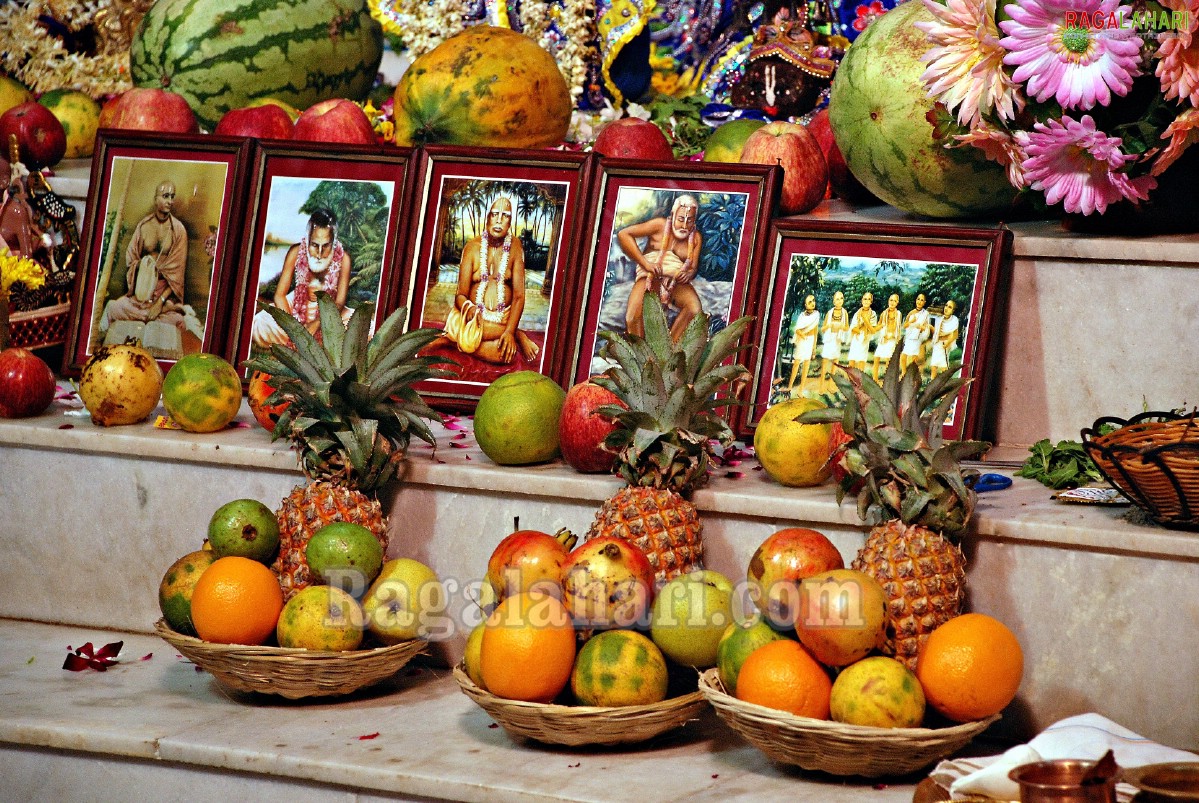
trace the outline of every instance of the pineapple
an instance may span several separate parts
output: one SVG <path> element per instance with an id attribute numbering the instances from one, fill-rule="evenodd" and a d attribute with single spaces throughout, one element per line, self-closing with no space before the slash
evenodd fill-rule
<path id="1" fill-rule="evenodd" d="M 446 361 L 415 355 L 439 333 L 433 329 L 421 329 L 403 333 L 403 307 L 387 318 L 372 338 L 369 333 L 375 305 L 358 306 L 344 328 L 337 305 L 324 293 L 318 296 L 321 342 L 288 314 L 274 307 L 266 308 L 291 339 L 293 346 L 272 346 L 270 355 L 247 360 L 246 367 L 268 373 L 275 389 L 266 404 L 288 403 L 273 431 L 273 438 L 288 437 L 299 454 L 301 467 L 309 482 L 294 489 L 277 510 L 281 549 L 273 566 L 287 599 L 311 583 L 305 550 L 312 535 L 326 524 L 335 521 L 357 522 L 371 530 L 387 550 L 386 522 L 376 493 L 395 476 L 413 434 L 434 446 L 435 440 L 425 420 L 440 420 L 411 387 L 416 382 L 449 374 L 432 366 Z"/>
<path id="2" fill-rule="evenodd" d="M 901 378 L 897 360 L 891 360 L 881 386 L 869 375 L 851 366 L 835 378 L 843 401 L 841 406 L 803 413 L 797 420 L 808 423 L 839 421 L 850 439 L 834 456 L 848 472 L 838 487 L 837 502 L 856 490 L 859 516 L 874 527 L 851 565 L 877 579 L 888 595 L 890 618 L 886 651 L 914 669 L 919 648 L 933 629 L 961 612 L 965 591 L 965 560 L 956 542 L 965 532 L 977 497 L 968 485 L 959 461 L 982 454 L 990 445 L 979 441 L 944 442 L 941 426 L 964 380 L 954 377 L 958 365 L 937 376 L 921 391 L 919 366 L 910 366 Z"/>
<path id="3" fill-rule="evenodd" d="M 593 381 L 613 392 L 627 406 L 609 405 L 599 409 L 618 423 L 605 445 L 618 456 L 614 470 L 630 484 L 602 503 L 586 538 L 617 534 L 642 549 L 653 566 L 658 583 L 703 567 L 702 525 L 695 508 L 685 497 L 708 481 L 712 439 L 729 446 L 734 436 L 726 421 L 711 411 L 730 402 L 714 395 L 724 385 L 750 376 L 743 366 L 723 363 L 741 348 L 737 343 L 753 318 L 743 317 L 709 338 L 709 317 L 702 313 L 690 322 L 677 344 L 672 341 L 664 309 L 657 298 L 648 294 L 643 307 L 644 337 L 604 330 L 601 355 L 616 364 Z"/>

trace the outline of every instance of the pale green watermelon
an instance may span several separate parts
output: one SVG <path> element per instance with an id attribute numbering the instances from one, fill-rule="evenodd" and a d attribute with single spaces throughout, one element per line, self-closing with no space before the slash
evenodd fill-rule
<path id="1" fill-rule="evenodd" d="M 935 218 L 978 217 L 1009 208 L 1016 194 L 1000 164 L 987 160 L 978 149 L 968 146 L 947 150 L 932 139 L 932 127 L 925 115 L 934 106 L 919 79 L 926 65 L 918 59 L 931 47 L 926 34 L 913 26 L 915 22 L 934 19 L 919 0 L 908 0 L 872 23 L 851 45 L 836 73 L 830 94 L 829 117 L 834 137 L 852 174 L 880 199 L 904 211 Z"/>
<path id="2" fill-rule="evenodd" d="M 379 24 L 371 17 L 365 0 L 158 0 L 144 16 L 131 47 L 131 73 L 135 86 L 167 89 L 185 97 L 203 127 L 211 131 L 227 110 L 242 107 L 257 99 L 274 98 L 302 110 L 323 99 L 334 98 L 365 99 L 373 84 L 382 56 L 382 33 Z"/>

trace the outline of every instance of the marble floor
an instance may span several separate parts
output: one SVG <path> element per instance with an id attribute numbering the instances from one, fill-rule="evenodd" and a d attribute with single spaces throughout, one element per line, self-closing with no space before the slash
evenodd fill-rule
<path id="1" fill-rule="evenodd" d="M 386 683 L 333 702 L 299 702 L 229 691 L 156 637 L 0 619 L 0 764 L 6 765 L 2 797 L 13 800 L 94 800 L 97 778 L 113 778 L 102 799 L 217 799 L 296 800 L 441 799 L 489 801 L 798 800 L 819 803 L 910 803 L 919 778 L 847 780 L 774 764 L 707 712 L 698 720 L 645 744 L 621 748 L 564 748 L 516 742 L 460 691 L 446 669 L 410 665 Z M 90 641 L 97 645 L 124 639 L 119 663 L 105 671 L 66 672 L 60 668 L 69 648 Z"/>

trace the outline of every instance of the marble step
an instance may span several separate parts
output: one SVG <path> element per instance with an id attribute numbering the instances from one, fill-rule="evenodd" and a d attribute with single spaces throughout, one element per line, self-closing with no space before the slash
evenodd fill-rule
<path id="1" fill-rule="evenodd" d="M 1189 750 L 1199 743 L 1199 536 L 1128 521 L 1128 509 L 1067 505 L 1053 501 L 1047 488 L 1017 477 L 1011 489 L 981 495 L 972 532 L 965 541 L 970 609 L 994 615 L 1014 629 L 1024 648 L 1027 668 L 1020 692 L 1000 724 L 1001 736 L 1024 739 L 1065 716 L 1094 710 L 1156 741 Z M 68 403 L 32 420 L 0 420 L 0 598 L 0 617 L 149 633 L 158 615 L 156 590 L 164 570 L 179 556 L 200 546 L 210 513 L 229 499 L 253 496 L 273 507 L 301 480 L 293 454 L 254 425 L 246 410 L 237 419 L 243 426 L 207 436 L 141 425 L 100 430 Z M 484 575 L 487 557 L 518 515 L 523 527 L 585 532 L 600 501 L 620 486 L 613 477 L 579 475 L 560 463 L 518 468 L 494 466 L 474 445 L 467 420 L 438 431 L 437 451 L 414 445 L 403 478 L 383 495 L 391 526 L 391 556 L 412 556 L 431 565 L 451 589 L 446 629 L 436 646 L 442 660 L 455 661 L 478 614 L 471 592 Z M 864 539 L 853 505 L 837 506 L 831 488 L 785 489 L 769 481 L 751 459 L 723 469 L 693 498 L 704 519 L 708 566 L 739 580 L 757 544 L 782 526 L 808 526 L 827 533 L 849 561 Z"/>
<path id="2" fill-rule="evenodd" d="M 462 693 L 447 670 L 409 664 L 390 681 L 331 702 L 306 702 L 232 692 L 182 658 L 165 641 L 141 634 L 0 619 L 0 765 L 5 766 L 2 798 L 13 800 L 62 802 L 102 799 L 204 800 L 321 801 L 423 800 L 502 801 L 803 800 L 825 803 L 910 803 L 919 776 L 885 780 L 846 779 L 775 765 L 707 711 L 701 718 L 645 744 L 613 748 L 563 748 L 515 741 Z M 124 639 L 120 662 L 106 671 L 66 672 L 60 668 L 68 650 L 90 640 L 96 645 Z"/>

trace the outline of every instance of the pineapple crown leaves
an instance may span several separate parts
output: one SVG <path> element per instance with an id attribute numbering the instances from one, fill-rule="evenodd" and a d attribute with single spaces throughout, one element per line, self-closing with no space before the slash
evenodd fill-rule
<path id="1" fill-rule="evenodd" d="M 406 309 L 396 309 L 371 337 L 370 328 L 375 306 L 369 303 L 357 307 L 344 327 L 339 309 L 328 293 L 318 293 L 321 341 L 290 315 L 274 306 L 264 307 L 290 338 L 292 346 L 272 345 L 270 353 L 246 361 L 246 367 L 269 374 L 275 391 L 265 402 L 270 405 L 288 403 L 273 432 L 273 438 L 288 437 L 301 449 L 301 459 L 307 475 L 348 481 L 364 489 L 377 487 L 392 478 L 413 434 L 432 445 L 436 443 L 426 421 L 441 420 L 412 387 L 416 382 L 451 375 L 447 370 L 435 367 L 450 362 L 436 357 L 417 357 L 417 353 L 440 333 L 434 328 L 402 332 Z"/>
<path id="2" fill-rule="evenodd" d="M 976 501 L 976 494 L 967 486 L 960 461 L 981 455 L 991 445 L 981 441 L 946 441 L 943 437 L 943 423 L 960 389 L 968 380 L 955 376 L 960 365 L 951 365 L 921 389 L 920 366 L 912 365 L 901 375 L 897 360 L 890 361 L 881 385 L 860 369 L 849 367 L 833 378 L 842 394 L 838 403 L 802 414 L 795 419 L 802 423 L 840 423 L 851 440 L 838 448 L 829 460 L 841 460 L 847 472 L 837 491 L 838 502 L 856 489 L 858 514 L 872 525 L 891 519 L 923 525 L 954 538 L 964 533 Z"/>
<path id="3" fill-rule="evenodd" d="M 748 378 L 749 372 L 741 365 L 724 363 L 747 346 L 738 343 L 753 319 L 750 315 L 735 321 L 709 337 L 709 317 L 702 312 L 691 320 L 676 344 L 672 339 L 664 308 L 656 296 L 647 296 L 641 312 L 645 336 L 609 331 L 601 331 L 601 356 L 614 364 L 603 374 L 591 380 L 615 394 L 624 405 L 605 405 L 596 412 L 616 420 L 617 428 L 606 438 L 605 448 L 618 454 L 616 472 L 630 484 L 666 488 L 685 494 L 706 483 L 712 439 L 728 446 L 735 437 L 726 420 L 714 411 L 735 402 L 716 393 L 725 385 Z"/>

